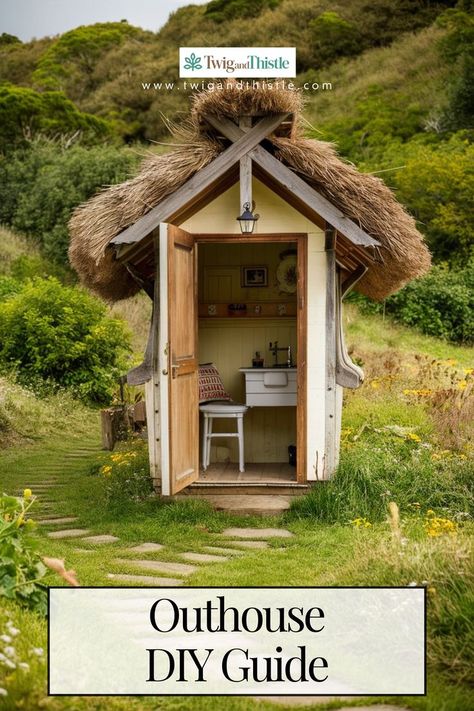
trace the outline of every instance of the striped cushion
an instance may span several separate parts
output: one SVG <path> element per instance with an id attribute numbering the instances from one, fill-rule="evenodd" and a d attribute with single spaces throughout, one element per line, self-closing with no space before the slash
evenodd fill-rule
<path id="1" fill-rule="evenodd" d="M 199 401 L 200 403 L 217 400 L 223 400 L 230 401 L 231 397 L 225 390 L 220 374 L 214 364 L 211 363 L 207 364 L 199 365 Z"/>

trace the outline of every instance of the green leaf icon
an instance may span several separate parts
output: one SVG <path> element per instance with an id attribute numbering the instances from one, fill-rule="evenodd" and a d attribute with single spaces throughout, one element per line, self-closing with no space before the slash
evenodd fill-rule
<path id="1" fill-rule="evenodd" d="M 202 69 L 201 57 L 197 57 L 195 53 L 191 53 L 190 57 L 185 57 L 184 69 L 189 70 L 193 70 L 191 71 Z"/>

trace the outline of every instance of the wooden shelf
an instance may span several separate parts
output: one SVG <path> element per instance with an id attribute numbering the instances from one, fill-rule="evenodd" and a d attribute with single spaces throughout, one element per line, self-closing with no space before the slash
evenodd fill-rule
<path id="1" fill-rule="evenodd" d="M 246 310 L 233 312 L 229 310 L 227 303 L 200 303 L 198 307 L 199 318 L 230 318 L 235 319 L 252 318 L 256 319 L 267 318 L 282 318 L 295 317 L 297 312 L 297 305 L 295 300 L 291 302 L 246 302 Z"/>

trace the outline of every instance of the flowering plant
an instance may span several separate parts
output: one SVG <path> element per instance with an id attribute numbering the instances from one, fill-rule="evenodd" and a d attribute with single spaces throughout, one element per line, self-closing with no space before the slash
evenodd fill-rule
<path id="1" fill-rule="evenodd" d="M 0 595 L 15 600 L 21 604 L 42 614 L 46 614 L 47 606 L 47 594 L 46 587 L 40 582 L 47 572 L 47 568 L 36 551 L 34 541 L 29 534 L 35 525 L 34 520 L 26 518 L 28 512 L 35 500 L 30 489 L 25 489 L 22 497 L 9 496 L 4 493 L 0 498 Z"/>

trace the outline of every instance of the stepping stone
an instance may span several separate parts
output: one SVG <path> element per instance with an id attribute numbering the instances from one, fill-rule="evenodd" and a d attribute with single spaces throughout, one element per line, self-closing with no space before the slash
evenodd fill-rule
<path id="1" fill-rule="evenodd" d="M 263 549 L 268 548 L 268 543 L 265 541 L 260 541 L 246 540 L 236 541 L 232 540 L 232 545 L 238 546 L 239 548 L 258 549 Z"/>
<path id="2" fill-rule="evenodd" d="M 165 561 L 146 560 L 122 559 L 118 559 L 113 562 L 120 565 L 129 565 L 145 569 L 181 575 L 189 575 L 195 572 L 198 568 L 192 565 Z"/>
<path id="3" fill-rule="evenodd" d="M 225 556 L 226 555 L 244 555 L 245 551 L 231 548 L 227 548 L 212 546 L 204 546 L 204 550 L 205 550 L 212 554 L 221 555 Z"/>
<path id="4" fill-rule="evenodd" d="M 73 523 L 79 519 L 76 517 L 63 517 L 61 518 L 46 518 L 37 521 L 39 525 L 60 525 L 68 523 Z"/>
<path id="5" fill-rule="evenodd" d="M 164 546 L 161 544 L 150 542 L 146 542 L 133 547 L 126 549 L 133 552 L 141 553 L 156 552 L 162 550 Z"/>
<path id="6" fill-rule="evenodd" d="M 221 535 L 229 537 L 252 538 L 266 538 L 277 537 L 284 538 L 293 537 L 294 534 L 285 529 L 267 528 L 228 528 L 223 531 Z"/>
<path id="7" fill-rule="evenodd" d="M 151 586 L 168 586 L 173 587 L 182 585 L 184 581 L 180 579 L 140 575 L 116 574 L 109 573 L 106 578 L 123 582 L 128 582 Z"/>
<path id="8" fill-rule="evenodd" d="M 98 545 L 99 544 L 104 544 L 113 543 L 119 540 L 119 538 L 115 536 L 106 534 L 102 534 L 100 535 L 95 535 L 86 537 L 82 539 L 84 543 L 85 542 Z"/>
<path id="9" fill-rule="evenodd" d="M 80 537 L 87 535 L 91 532 L 87 529 L 66 529 L 61 531 L 50 532 L 46 535 L 50 538 L 57 539 Z"/>
<path id="10" fill-rule="evenodd" d="M 314 706 L 322 704 L 326 705 L 330 702 L 340 701 L 342 703 L 359 700 L 357 696 L 348 696 L 342 697 L 321 695 L 323 696 L 274 696 L 270 697 L 262 696 L 254 696 L 253 699 L 267 703 L 279 705 L 300 707 L 303 706 Z M 389 707 L 371 706 L 370 711 L 384 708 L 384 711 L 409 711 L 400 707 Z M 357 711 L 368 711 L 368 707 L 358 707 Z M 348 706 L 343 709 L 341 708 L 337 711 L 349 711 Z M 351 711 L 356 709 L 354 707 L 350 707 Z"/>
<path id="11" fill-rule="evenodd" d="M 219 555 L 214 555 L 201 553 L 188 552 L 180 554 L 180 555 L 187 560 L 200 563 L 209 563 L 223 561 L 228 559 L 227 557 Z"/>

